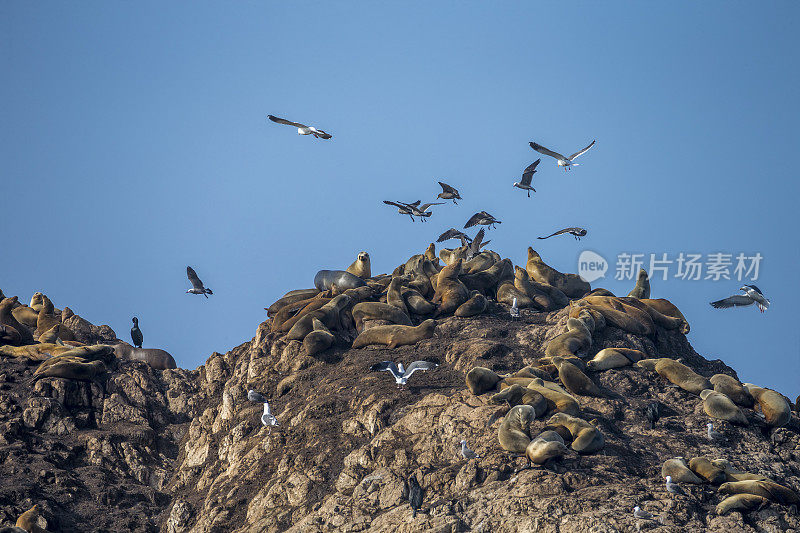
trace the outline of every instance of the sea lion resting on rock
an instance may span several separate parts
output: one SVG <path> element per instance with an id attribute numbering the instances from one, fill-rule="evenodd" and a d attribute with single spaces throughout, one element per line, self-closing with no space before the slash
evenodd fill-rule
<path id="1" fill-rule="evenodd" d="M 508 259 L 504 259 L 496 263 L 486 270 L 471 274 L 463 275 L 459 278 L 468 289 L 470 291 L 476 290 L 487 296 L 496 296 L 498 287 L 506 281 L 513 281 L 513 263 Z"/>
<path id="2" fill-rule="evenodd" d="M 417 315 L 428 315 L 436 311 L 436 306 L 424 298 L 420 292 L 414 289 L 407 287 L 402 289 L 401 294 L 408 310 Z"/>
<path id="3" fill-rule="evenodd" d="M 323 351 L 328 349 L 332 345 L 335 340 L 334 336 L 325 326 L 320 320 L 315 318 L 312 320 L 313 330 L 307 334 L 303 340 L 303 345 L 306 351 L 307 355 L 312 356 Z"/>
<path id="4" fill-rule="evenodd" d="M 716 506 L 715 511 L 717 515 L 722 516 L 733 510 L 742 512 L 746 512 L 755 510 L 757 511 L 769 504 L 769 500 L 761 496 L 753 494 L 737 494 L 732 496 L 727 497 Z"/>
<path id="5" fill-rule="evenodd" d="M 429 319 L 415 327 L 411 326 L 395 325 L 378 326 L 364 331 L 355 339 L 352 346 L 354 349 L 369 345 L 383 344 L 392 349 L 398 346 L 415 344 L 424 339 L 431 338 L 434 334 L 436 324 L 435 320 Z"/>
<path id="6" fill-rule="evenodd" d="M 550 356 L 555 356 L 585 354 L 587 350 L 591 347 L 592 339 L 592 333 L 583 321 L 577 318 L 568 318 L 567 323 L 567 331 L 550 340 L 545 348 L 545 355 Z"/>
<path id="7" fill-rule="evenodd" d="M 681 333 L 688 334 L 690 330 L 690 326 L 685 317 L 677 307 L 667 299 L 651 299 L 640 299 L 640 301 L 665 316 L 682 319 L 685 324 Z"/>
<path id="8" fill-rule="evenodd" d="M 318 318 L 327 328 L 334 328 L 339 326 L 341 320 L 340 313 L 352 303 L 350 297 L 344 294 L 340 294 L 324 305 L 315 311 L 309 313 L 298 319 L 288 332 L 286 336 L 286 340 L 303 340 L 305 336 L 313 330 L 313 319 Z"/>
<path id="9" fill-rule="evenodd" d="M 619 300 L 648 314 L 655 325 L 669 330 L 678 329 L 681 333 L 686 334 L 690 331 L 689 323 L 683 318 L 674 317 L 662 314 L 653 307 L 644 303 L 639 299 L 628 297 L 623 298 L 619 298 Z"/>
<path id="10" fill-rule="evenodd" d="M 53 358 L 42 363 L 34 373 L 33 380 L 49 377 L 53 377 L 89 381 L 101 376 L 106 373 L 106 365 L 100 360 L 86 362 L 77 357 L 61 355 Z"/>
<path id="11" fill-rule="evenodd" d="M 371 270 L 370 255 L 365 251 L 363 251 L 358 254 L 357 259 L 345 271 L 356 276 L 363 280 L 371 277 Z"/>
<path id="12" fill-rule="evenodd" d="M 6 298 L 0 301 L 0 324 L 13 328 L 19 335 L 21 344 L 32 344 L 34 341 L 33 336 L 28 328 L 18 322 L 12 313 L 12 310 L 18 302 L 18 297 L 15 296 L 10 298 Z"/>
<path id="13" fill-rule="evenodd" d="M 689 462 L 689 468 L 700 477 L 715 485 L 718 485 L 725 482 L 726 478 L 725 470 L 719 466 L 714 464 L 706 457 L 694 457 Z"/>
<path id="14" fill-rule="evenodd" d="M 31 307 L 27 306 L 20 306 L 12 308 L 12 315 L 22 324 L 31 329 L 35 330 L 38 318 L 38 312 Z"/>
<path id="15" fill-rule="evenodd" d="M 271 331 L 288 332 L 300 318 L 312 312 L 317 310 L 333 299 L 325 296 L 330 293 L 326 292 L 321 292 L 312 298 L 291 303 L 284 306 L 276 313 L 272 320 Z"/>
<path id="16" fill-rule="evenodd" d="M 720 485 L 718 491 L 723 494 L 752 494 L 761 496 L 777 503 L 788 505 L 793 505 L 800 504 L 800 497 L 794 490 L 774 482 L 765 480 L 746 480 L 748 481 L 727 482 Z"/>
<path id="17" fill-rule="evenodd" d="M 735 403 L 742 406 L 750 408 L 754 405 L 755 400 L 744 388 L 738 380 L 725 374 L 716 374 L 708 379 L 713 385 L 716 392 L 723 393 Z"/>
<path id="18" fill-rule="evenodd" d="M 759 480 L 770 481 L 767 477 L 757 474 L 743 472 L 734 468 L 727 459 L 715 459 L 710 462 L 716 466 L 724 470 L 726 477 L 726 481 L 730 482 L 752 480 Z"/>
<path id="19" fill-rule="evenodd" d="M 468 372 L 465 378 L 467 387 L 473 395 L 479 395 L 495 389 L 502 379 L 498 374 L 487 368 L 483 367 L 475 367 Z"/>
<path id="20" fill-rule="evenodd" d="M 539 378 L 533 378 L 527 387 L 538 392 L 547 400 L 548 404 L 549 410 L 577 416 L 580 412 L 580 408 L 577 400 L 565 391 L 560 391 L 553 387 L 547 382 Z"/>
<path id="21" fill-rule="evenodd" d="M 385 320 L 393 324 L 411 326 L 413 325 L 408 315 L 396 307 L 385 303 L 377 302 L 362 302 L 354 305 L 351 313 L 353 317 L 357 331 L 361 332 L 363 329 L 363 322 L 366 320 Z"/>
<path id="22" fill-rule="evenodd" d="M 498 288 L 496 294 L 496 302 L 512 306 L 515 300 L 518 308 L 529 308 L 540 309 L 540 307 L 535 301 L 528 297 L 526 293 L 515 286 L 513 279 L 507 279 L 498 285 Z"/>
<path id="23" fill-rule="evenodd" d="M 639 350 L 624 348 L 606 348 L 597 353 L 592 360 L 588 361 L 587 368 L 593 371 L 600 371 L 629 366 L 647 356 Z"/>
<path id="24" fill-rule="evenodd" d="M 548 265 L 542 260 L 539 254 L 529 247 L 526 268 L 530 278 L 540 283 L 548 284 L 557 288 L 567 296 L 571 298 L 578 298 L 591 291 L 590 284 L 582 280 L 578 275 L 561 273 Z"/>
<path id="25" fill-rule="evenodd" d="M 627 296 L 630 297 L 640 299 L 649 299 L 650 295 L 650 285 L 648 275 L 645 270 L 640 268 L 635 286 Z"/>
<path id="26" fill-rule="evenodd" d="M 786 425 L 789 421 L 791 417 L 791 407 L 788 401 L 782 395 L 775 391 L 770 389 L 760 387 L 746 382 L 743 387 L 758 403 L 765 418 L 766 423 L 773 427 L 780 427 Z"/>
<path id="27" fill-rule="evenodd" d="M 626 301 L 621 298 L 604 296 L 588 296 L 573 303 L 577 306 L 587 307 L 602 314 L 607 324 L 637 335 L 648 336 L 652 335 L 655 330 L 655 325 L 649 313 L 634 304 L 639 302 L 633 299 Z M 647 307 L 643 303 L 640 307 Z"/>
<path id="28" fill-rule="evenodd" d="M 661 473 L 661 477 L 671 476 L 674 483 L 679 483 L 701 484 L 705 482 L 701 479 L 691 470 L 683 457 L 677 457 L 675 458 L 666 460 L 662 466 Z"/>
<path id="29" fill-rule="evenodd" d="M 705 389 L 712 389 L 713 387 L 708 379 L 694 372 L 693 370 L 679 362 L 668 358 L 656 358 L 654 359 L 643 359 L 637 362 L 636 366 L 651 370 L 655 370 L 658 374 L 667 379 L 672 383 L 687 391 L 698 395 Z"/>
<path id="30" fill-rule="evenodd" d="M 386 303 L 401 310 L 405 315 L 410 316 L 410 314 L 406 306 L 405 301 L 402 296 L 402 288 L 403 282 L 409 280 L 404 276 L 394 276 L 387 289 L 386 299 Z"/>
<path id="31" fill-rule="evenodd" d="M 722 393 L 707 389 L 700 392 L 700 397 L 703 401 L 704 411 L 711 417 L 727 421 L 733 424 L 742 425 L 748 425 L 748 420 L 742 412 L 731 399 Z"/>
<path id="32" fill-rule="evenodd" d="M 461 267 L 461 260 L 459 259 L 452 264 L 445 267 L 438 274 L 436 289 L 432 303 L 440 305 L 434 315 L 435 317 L 440 315 L 453 313 L 458 307 L 469 299 L 470 293 L 466 286 L 458 278 Z"/>
<path id="33" fill-rule="evenodd" d="M 545 431 L 540 434 L 530 442 L 526 449 L 526 456 L 529 461 L 536 464 L 544 464 L 553 459 L 566 455 L 569 451 L 565 444 L 564 439 L 555 431 Z"/>
<path id="34" fill-rule="evenodd" d="M 329 290 L 334 285 L 342 290 L 364 286 L 366 283 L 359 277 L 346 271 L 340 270 L 321 270 L 315 275 L 314 282 L 315 287 L 321 291 Z"/>
<path id="35" fill-rule="evenodd" d="M 569 392 L 586 396 L 603 397 L 604 395 L 597 385 L 576 366 L 563 358 L 563 357 L 552 357 L 552 362 L 558 370 L 559 378 Z"/>
<path id="36" fill-rule="evenodd" d="M 294 290 L 287 293 L 267 308 L 266 309 L 268 317 L 272 318 L 282 309 L 286 306 L 292 304 L 312 298 L 321 292 L 319 289 L 313 288 L 315 289 L 304 289 Z"/>
<path id="37" fill-rule="evenodd" d="M 529 405 L 534 408 L 534 418 L 538 418 L 546 413 L 548 408 L 548 403 L 541 393 L 518 384 L 516 384 L 504 389 L 491 397 L 490 402 L 496 404 L 507 402 L 510 407 L 521 405 Z"/>
<path id="38" fill-rule="evenodd" d="M 122 359 L 135 360 L 145 362 L 151 367 L 158 370 L 174 369 L 177 368 L 175 360 L 167 351 L 159 349 L 152 349 L 136 348 L 128 344 L 118 344 L 113 347 L 113 351 L 116 356 Z"/>
<path id="39" fill-rule="evenodd" d="M 526 270 L 516 265 L 514 271 L 514 284 L 516 288 L 523 292 L 535 303 L 536 307 L 546 311 L 550 311 L 563 308 L 569 305 L 569 298 L 559 289 L 551 285 L 532 280 Z"/>
<path id="40" fill-rule="evenodd" d="M 6 325 L 0 324 L 0 346 L 4 345 L 8 345 L 17 346 L 21 343 L 21 337 L 18 331 L 14 328 Z"/>
<path id="41" fill-rule="evenodd" d="M 516 454 L 525 454 L 527 446 L 531 442 L 529 428 L 531 423 L 535 418 L 535 413 L 534 408 L 528 405 L 519 405 L 514 407 L 507 413 L 499 427 L 498 432 L 498 440 L 503 449 Z"/>
<path id="42" fill-rule="evenodd" d="M 458 317 L 468 317 L 477 315 L 482 313 L 486 310 L 488 303 L 486 297 L 478 291 L 472 291 L 471 296 L 468 300 L 457 308 L 454 315 Z"/>
<path id="43" fill-rule="evenodd" d="M 597 452 L 604 447 L 604 438 L 601 432 L 592 424 L 582 419 L 563 413 L 556 413 L 546 422 L 551 426 L 562 426 L 569 430 L 573 438 L 571 446 L 573 450 L 581 454 L 589 454 Z"/>

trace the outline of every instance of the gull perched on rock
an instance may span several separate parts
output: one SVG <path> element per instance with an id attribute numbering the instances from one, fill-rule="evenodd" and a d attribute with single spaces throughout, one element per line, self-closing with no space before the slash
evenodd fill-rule
<path id="1" fill-rule="evenodd" d="M 316 138 L 329 139 L 333 136 L 323 130 L 319 130 L 312 126 L 307 126 L 303 124 L 276 117 L 272 115 L 268 115 L 268 119 L 276 123 L 296 127 L 299 135 L 312 135 Z"/>
<path id="2" fill-rule="evenodd" d="M 723 434 L 715 430 L 714 430 L 712 421 L 706 424 L 707 428 L 707 436 L 710 441 L 720 443 L 727 443 L 727 438 Z"/>
<path id="3" fill-rule="evenodd" d="M 510 315 L 512 319 L 519 319 L 520 317 L 520 311 L 518 306 L 517 305 L 517 301 L 516 297 L 514 297 L 512 303 L 512 305 L 510 309 Z"/>
<path id="4" fill-rule="evenodd" d="M 540 158 L 530 165 L 523 171 L 522 178 L 521 182 L 516 182 L 513 186 L 527 191 L 528 198 L 530 196 L 530 192 L 532 189 L 535 193 L 536 191 L 531 185 L 533 174 L 536 173 L 536 168 L 542 159 Z"/>
<path id="5" fill-rule="evenodd" d="M 539 239 L 547 239 L 551 237 L 567 233 L 573 235 L 576 240 L 581 240 L 579 239 L 587 234 L 587 230 L 583 228 L 577 227 L 568 227 L 570 228 L 565 228 L 549 235 L 545 237 L 536 237 Z"/>
<path id="6" fill-rule="evenodd" d="M 745 285 L 739 289 L 746 294 L 740 295 L 734 295 L 724 299 L 712 302 L 710 305 L 715 308 L 726 308 L 744 306 L 748 306 L 755 303 L 762 313 L 770 306 L 770 300 L 766 299 L 760 289 L 754 285 Z"/>
<path id="7" fill-rule="evenodd" d="M 461 446 L 461 455 L 466 459 L 470 459 L 481 458 L 475 452 L 467 447 L 466 441 L 462 439 L 460 442 Z"/>
<path id="8" fill-rule="evenodd" d="M 248 393 L 248 400 L 253 402 L 260 403 L 267 403 L 266 399 L 262 394 L 257 392 L 253 390 L 249 390 Z"/>
<path id="9" fill-rule="evenodd" d="M 534 142 L 529 143 L 532 148 L 541 154 L 550 156 L 556 159 L 558 166 L 563 166 L 565 171 L 569 169 L 570 171 L 572 166 L 578 166 L 578 164 L 572 161 L 586 152 L 596 143 L 594 139 L 587 147 L 567 157 L 561 154 L 548 149 Z"/>
<path id="10" fill-rule="evenodd" d="M 208 294 L 213 294 L 212 289 L 205 288 L 203 284 L 192 267 L 187 266 L 187 276 L 189 280 L 192 284 L 193 288 L 186 291 L 186 293 L 197 294 L 201 294 L 208 298 Z"/>
<path id="11" fill-rule="evenodd" d="M 494 227 L 494 225 L 501 222 L 485 211 L 480 211 L 482 212 L 475 213 L 467 222 L 463 228 L 468 228 L 478 224 L 488 226 Z"/>
<path id="12" fill-rule="evenodd" d="M 654 520 L 654 516 L 650 513 L 642 509 L 638 506 L 634 506 L 634 516 L 638 519 L 650 520 Z"/>
<path id="13" fill-rule="evenodd" d="M 443 190 L 437 197 L 438 198 L 449 200 L 450 198 L 457 205 L 456 199 L 461 199 L 461 197 L 458 190 L 451 186 L 447 184 L 442 182 L 438 182 Z"/>
<path id="14" fill-rule="evenodd" d="M 261 419 L 263 425 L 270 428 L 268 435 L 272 433 L 271 432 L 272 426 L 277 426 L 278 422 L 275 416 L 271 412 L 269 404 L 267 401 L 264 401 L 264 410 Z"/>
<path id="15" fill-rule="evenodd" d="M 374 364 L 370 368 L 371 371 L 389 371 L 393 376 L 398 386 L 405 385 L 412 374 L 418 370 L 428 370 L 436 368 L 438 364 L 426 361 L 414 361 L 406 369 L 402 363 L 395 364 L 393 361 L 385 361 L 383 362 Z"/>
<path id="16" fill-rule="evenodd" d="M 679 484 L 672 482 L 671 476 L 666 476 L 665 480 L 665 484 L 668 491 L 673 494 L 687 496 L 687 493 L 681 488 Z"/>

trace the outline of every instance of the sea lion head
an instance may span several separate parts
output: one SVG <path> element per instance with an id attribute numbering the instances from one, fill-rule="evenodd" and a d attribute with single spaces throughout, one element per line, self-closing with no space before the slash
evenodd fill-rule
<path id="1" fill-rule="evenodd" d="M 533 260 L 540 261 L 541 259 L 540 255 L 531 247 L 529 245 L 528 252 L 528 261 Z"/>
<path id="2" fill-rule="evenodd" d="M 370 260 L 370 256 L 369 255 L 366 251 L 363 251 L 358 254 L 357 258 L 359 261 L 363 261 L 366 262 Z"/>

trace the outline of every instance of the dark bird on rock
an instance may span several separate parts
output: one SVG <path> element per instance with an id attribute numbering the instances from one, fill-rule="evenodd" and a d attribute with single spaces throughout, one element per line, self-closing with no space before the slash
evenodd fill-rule
<path id="1" fill-rule="evenodd" d="M 538 159 L 526 168 L 523 172 L 521 181 L 514 183 L 514 187 L 516 187 L 527 191 L 528 198 L 530 196 L 530 192 L 532 189 L 535 193 L 536 191 L 531 185 L 533 174 L 536 173 L 536 168 L 542 159 Z"/>
<path id="2" fill-rule="evenodd" d="M 594 139 L 588 146 L 568 157 L 544 147 L 534 142 L 529 143 L 532 148 L 543 155 L 547 155 L 556 159 L 558 166 L 563 166 L 565 171 L 567 170 L 571 170 L 571 166 L 578 166 L 578 164 L 572 161 L 586 152 L 596 143 Z"/>
<path id="3" fill-rule="evenodd" d="M 485 211 L 480 211 L 482 212 L 475 213 L 467 222 L 463 228 L 468 228 L 477 225 L 483 225 L 493 227 L 501 222 Z"/>
<path id="4" fill-rule="evenodd" d="M 140 348 L 142 347 L 143 339 L 143 334 L 139 327 L 138 318 L 133 316 L 132 321 L 134 325 L 131 330 L 131 337 L 135 347 Z"/>
<path id="5" fill-rule="evenodd" d="M 650 423 L 650 429 L 654 429 L 656 423 L 660 417 L 660 404 L 654 401 L 648 404 L 645 409 L 645 415 L 647 419 Z"/>
<path id="6" fill-rule="evenodd" d="M 538 237 L 538 239 L 546 239 L 555 236 L 563 234 L 568 233 L 574 236 L 576 240 L 581 240 L 579 239 L 587 234 L 587 230 L 579 227 L 572 227 L 568 228 L 565 228 L 545 237 Z"/>
<path id="7" fill-rule="evenodd" d="M 276 117 L 272 115 L 268 115 L 268 119 L 276 123 L 296 127 L 299 135 L 312 135 L 316 138 L 326 139 L 324 140 L 330 139 L 332 135 L 322 130 L 319 130 L 312 126 L 307 126 L 303 124 Z"/>
<path id="8" fill-rule="evenodd" d="M 745 285 L 739 289 L 746 294 L 740 295 L 734 295 L 724 299 L 710 303 L 715 308 L 726 308 L 744 306 L 748 306 L 753 304 L 757 304 L 759 310 L 763 313 L 770 305 L 770 300 L 766 299 L 760 289 L 754 285 Z"/>
<path id="9" fill-rule="evenodd" d="M 204 287 L 203 283 L 198 277 L 196 273 L 192 267 L 187 266 L 187 276 L 193 287 L 185 292 L 188 293 L 200 295 L 201 294 L 208 298 L 208 294 L 213 294 L 212 290 Z"/>
<path id="10" fill-rule="evenodd" d="M 455 205 L 457 205 L 456 199 L 462 199 L 457 189 L 447 184 L 442 182 L 438 182 L 442 188 L 442 192 L 436 197 L 447 200 L 452 199 Z"/>
<path id="11" fill-rule="evenodd" d="M 408 495 L 409 501 L 412 511 L 412 518 L 415 518 L 417 513 L 421 507 L 424 495 L 424 491 L 419 484 L 414 474 L 410 474 L 408 481 L 409 491 Z"/>

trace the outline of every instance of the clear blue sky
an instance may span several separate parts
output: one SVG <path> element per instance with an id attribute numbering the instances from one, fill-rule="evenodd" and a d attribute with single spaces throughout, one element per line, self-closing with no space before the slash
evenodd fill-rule
<path id="1" fill-rule="evenodd" d="M 197 367 L 214 351 L 225 351 L 252 337 L 267 305 L 290 289 L 309 287 L 318 268 L 346 268 L 360 250 L 370 251 L 374 272 L 388 272 L 450 227 L 460 227 L 473 212 L 486 209 L 504 222 L 491 233 L 493 249 L 523 265 L 531 242 L 554 267 L 574 273 L 579 252 L 589 248 L 614 261 L 617 253 L 762 253 L 759 286 L 774 303 L 763 316 L 754 308 L 715 311 L 707 302 L 736 293 L 741 281 L 653 281 L 653 295 L 676 302 L 693 325 L 689 339 L 702 356 L 725 359 L 743 378 L 794 396 L 800 392 L 800 346 L 797 147 L 798 143 L 798 6 L 797 2 L 545 3 L 425 2 L 382 3 L 32 2 L 0 2 L 0 159 L 2 182 L 0 288 L 25 300 L 38 289 L 95 323 L 107 323 L 126 340 L 132 315 L 138 315 L 147 346 L 166 348 L 183 367 Z M 595 137 L 597 144 L 568 175 L 545 158 L 533 180 L 538 192 L 530 199 L 511 185 L 536 155 L 527 145 L 532 140 L 569 154 Z M 439 179 L 459 187 L 464 201 L 436 208 L 428 224 L 412 223 L 380 200 L 433 201 Z M 310 123 L 334 133 L 332 141 L 317 141 L 265 120 L 268 113 Z M 587 227 L 590 234 L 579 243 L 568 237 L 536 242 L 535 237 L 572 224 Z M 188 263 L 215 293 L 210 299 L 185 294 Z M 633 283 L 613 280 L 613 263 L 607 279 L 594 284 L 624 295 Z"/>

